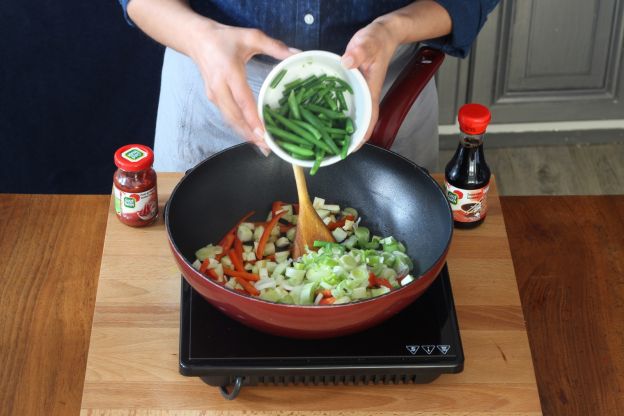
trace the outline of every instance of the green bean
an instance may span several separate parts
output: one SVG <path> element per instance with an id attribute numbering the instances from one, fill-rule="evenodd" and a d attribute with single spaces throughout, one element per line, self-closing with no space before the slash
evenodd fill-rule
<path id="1" fill-rule="evenodd" d="M 315 161 L 310 171 L 310 175 L 315 175 L 315 174 L 318 170 L 320 167 L 321 163 L 325 156 L 325 151 L 321 149 L 316 152 L 315 157 Z"/>
<path id="2" fill-rule="evenodd" d="M 332 150 L 326 144 L 317 138 L 310 132 L 301 127 L 295 123 L 298 120 L 290 120 L 278 114 L 273 113 L 276 119 L 286 128 L 297 134 L 297 135 L 305 140 L 309 143 L 329 152 Z M 321 136 L 319 132 L 319 139 Z"/>
<path id="3" fill-rule="evenodd" d="M 337 106 L 335 102 L 327 95 L 324 95 L 323 98 L 325 102 L 329 106 L 332 111 L 337 111 Z"/>
<path id="4" fill-rule="evenodd" d="M 348 134 L 347 130 L 341 129 L 330 127 L 332 128 L 328 127 L 327 129 L 326 127 L 326 131 L 331 134 L 335 134 L 344 135 Z"/>
<path id="5" fill-rule="evenodd" d="M 346 120 L 345 129 L 347 133 L 352 134 L 354 131 L 354 127 L 353 122 L 351 118 L 347 118 Z"/>
<path id="6" fill-rule="evenodd" d="M 295 91 L 291 90 L 288 100 L 288 104 L 290 108 L 290 112 L 292 113 L 293 117 L 297 119 L 301 119 L 301 117 L 298 104 L 297 103 L 294 92 Z"/>
<path id="7" fill-rule="evenodd" d="M 336 94 L 340 103 L 340 107 L 341 111 L 349 111 L 348 106 L 345 99 L 342 91 L 337 91 Z"/>
<path id="8" fill-rule="evenodd" d="M 302 97 L 306 90 L 306 88 L 305 87 L 301 87 L 297 92 L 295 95 L 296 101 L 298 105 L 301 104 L 302 100 Z"/>
<path id="9" fill-rule="evenodd" d="M 311 75 L 305 79 L 297 78 L 284 85 L 282 96 L 278 101 L 280 105 L 274 109 L 269 106 L 265 106 L 263 113 L 266 129 L 273 137 L 278 145 L 286 152 L 298 159 L 314 160 L 311 172 L 312 175 L 317 172 L 326 156 L 337 155 L 344 159 L 347 155 L 351 140 L 350 135 L 354 130 L 353 121 L 345 113 L 348 109 L 347 101 L 344 95 L 344 90 L 353 93 L 351 87 L 343 80 L 335 76 L 322 75 Z M 284 71 L 280 71 L 271 84 L 277 86 L 285 75 Z"/>
<path id="10" fill-rule="evenodd" d="M 276 88 L 284 76 L 287 72 L 287 70 L 286 69 L 282 69 L 276 76 L 271 83 L 269 87 L 273 89 Z"/>
<path id="11" fill-rule="evenodd" d="M 322 86 L 324 81 L 327 77 L 327 75 L 326 74 L 322 74 L 315 80 L 306 86 L 309 88 L 314 88 L 318 86 Z"/>
<path id="12" fill-rule="evenodd" d="M 318 118 L 314 115 L 308 110 L 307 110 L 305 106 L 303 106 L 300 110 L 302 117 L 313 126 L 322 133 L 325 127 Z"/>
<path id="13" fill-rule="evenodd" d="M 300 78 L 298 78 L 284 85 L 285 89 L 286 90 L 290 90 L 293 89 L 298 86 L 304 82 L 304 80 Z M 287 91 L 283 91 L 285 92 Z"/>
<path id="14" fill-rule="evenodd" d="M 267 125 L 266 130 L 270 133 L 282 139 L 287 140 L 299 144 L 307 145 L 309 142 L 302 138 L 292 133 L 279 128 L 274 126 Z"/>
<path id="15" fill-rule="evenodd" d="M 350 145 L 351 141 L 350 136 L 344 136 L 344 140 L 341 151 L 340 157 L 344 160 L 347 156 L 348 149 Z"/>
<path id="16" fill-rule="evenodd" d="M 299 78 L 294 81 L 290 83 L 285 85 L 284 94 L 285 95 L 287 96 L 291 90 L 295 90 L 302 87 L 307 87 L 310 83 L 315 81 L 316 79 L 316 75 L 312 75 L 307 78 L 303 80 Z"/>
<path id="17" fill-rule="evenodd" d="M 330 80 L 335 81 L 342 86 L 346 90 L 352 94 L 353 94 L 353 91 L 351 87 L 347 82 L 340 78 L 332 76 L 328 77 L 327 76 L 326 80 Z"/>
<path id="18" fill-rule="evenodd" d="M 315 156 L 314 152 L 310 149 L 287 142 L 278 140 L 277 142 L 281 147 L 290 152 L 294 154 L 306 157 L 307 156 Z"/>
<path id="19" fill-rule="evenodd" d="M 263 116 L 266 123 L 266 124 L 276 126 L 276 124 L 270 114 L 270 107 L 266 106 L 265 106 L 263 110 Z"/>
<path id="20" fill-rule="evenodd" d="M 304 121 L 300 120 L 292 120 L 292 122 L 305 129 L 309 131 L 315 138 L 319 139 L 323 136 L 321 134 L 315 127 L 308 123 Z"/>
<path id="21" fill-rule="evenodd" d="M 320 113 L 325 114 L 328 118 L 333 119 L 343 119 L 347 117 L 343 114 L 330 110 L 327 109 L 314 104 L 308 104 L 307 107 L 308 109 L 313 111 L 318 114 Z"/>

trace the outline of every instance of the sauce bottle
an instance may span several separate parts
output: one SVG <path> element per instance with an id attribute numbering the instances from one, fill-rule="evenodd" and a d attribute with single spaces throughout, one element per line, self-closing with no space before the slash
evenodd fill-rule
<path id="1" fill-rule="evenodd" d="M 483 222 L 487 214 L 487 195 L 491 174 L 490 170 L 486 162 L 483 149 L 483 136 L 492 117 L 488 108 L 480 104 L 473 103 L 464 105 L 459 109 L 458 120 L 461 132 L 460 137 L 460 142 L 454 155 L 445 168 L 445 191 L 452 210 L 455 227 L 460 228 L 475 228 Z"/>
<path id="2" fill-rule="evenodd" d="M 117 169 L 113 176 L 114 186 L 113 185 L 115 211 L 121 222 L 129 226 L 138 227 L 149 225 L 157 219 L 158 206 L 156 173 L 152 167 L 154 156 L 152 150 L 147 146 L 137 144 L 125 145 L 117 150 L 114 156 L 114 161 Z"/>

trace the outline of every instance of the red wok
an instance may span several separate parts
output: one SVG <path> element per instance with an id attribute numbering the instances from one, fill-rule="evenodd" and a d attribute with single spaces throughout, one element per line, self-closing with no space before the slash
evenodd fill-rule
<path id="1" fill-rule="evenodd" d="M 407 246 L 408 254 L 414 261 L 414 282 L 376 298 L 341 305 L 305 306 L 272 303 L 227 289 L 191 267 L 197 249 L 211 242 L 218 242 L 247 211 L 256 210 L 259 216 L 251 220 L 263 220 L 275 200 L 296 202 L 297 194 L 291 166 L 275 156 L 260 157 L 250 145 L 244 144 L 230 148 L 207 159 L 187 173 L 174 190 L 165 210 L 165 221 L 171 249 L 183 276 L 192 287 L 214 306 L 232 318 L 256 329 L 276 335 L 300 338 L 325 338 L 350 334 L 376 325 L 397 313 L 424 293 L 437 276 L 445 262 L 453 231 L 452 217 L 445 195 L 426 171 L 404 158 L 383 148 L 368 144 L 342 162 L 320 169 L 308 182 L 310 195 L 323 197 L 328 201 L 357 209 L 372 232 L 379 235 L 393 235 Z M 376 144 L 389 147 L 409 107 L 441 62 L 442 54 L 431 50 L 421 50 L 397 81 L 382 103 L 380 118 L 373 137 Z"/>

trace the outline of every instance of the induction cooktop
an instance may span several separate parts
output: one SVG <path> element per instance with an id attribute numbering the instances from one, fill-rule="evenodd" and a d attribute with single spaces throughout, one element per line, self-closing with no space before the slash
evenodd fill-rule
<path id="1" fill-rule="evenodd" d="M 209 385 L 219 387 L 225 399 L 234 399 L 243 386 L 262 384 L 289 386 L 299 384 L 337 384 L 424 383 L 431 382 L 444 373 L 462 372 L 464 359 L 447 266 L 446 266 L 424 294 L 398 314 L 374 328 L 347 336 L 318 340 L 303 340 L 279 337 L 254 330 L 226 316 L 205 300 L 182 278 L 179 369 L 184 376 L 197 376 Z"/>

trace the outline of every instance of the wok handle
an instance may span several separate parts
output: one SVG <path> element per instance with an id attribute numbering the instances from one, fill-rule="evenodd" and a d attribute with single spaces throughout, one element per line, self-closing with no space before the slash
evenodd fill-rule
<path id="1" fill-rule="evenodd" d="M 444 60 L 444 53 L 438 50 L 427 47 L 421 47 L 411 59 L 392 85 L 380 103 L 379 116 L 377 123 L 374 129 L 369 143 L 387 149 L 391 147 L 400 128 L 411 107 L 429 81 L 433 77 Z"/>

